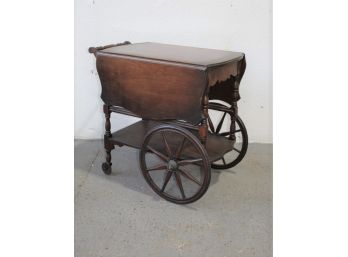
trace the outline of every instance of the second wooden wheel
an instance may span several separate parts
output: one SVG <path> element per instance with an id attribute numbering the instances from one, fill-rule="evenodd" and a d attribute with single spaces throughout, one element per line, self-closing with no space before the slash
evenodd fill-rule
<path id="1" fill-rule="evenodd" d="M 152 189 L 161 197 L 169 201 L 179 204 L 185 204 L 193 202 L 202 197 L 209 187 L 211 175 L 209 158 L 205 149 L 197 137 L 186 129 L 170 125 L 160 125 L 149 131 L 145 137 L 140 153 L 140 164 L 143 176 Z"/>
<path id="2" fill-rule="evenodd" d="M 227 169 L 236 166 L 244 157 L 247 151 L 248 145 L 248 136 L 246 128 L 241 118 L 237 115 L 235 122 L 235 128 L 234 132 L 236 140 L 233 150 L 227 153 L 220 159 L 212 163 L 211 167 L 215 169 Z M 230 107 L 226 104 L 216 103 L 213 102 L 213 105 L 217 106 L 218 108 L 209 107 L 209 116 L 208 120 L 209 128 L 210 133 L 228 138 L 230 141 L 231 139 L 230 135 L 231 131 L 231 115 L 234 114 L 230 111 Z M 227 118 L 230 117 L 230 119 Z"/>

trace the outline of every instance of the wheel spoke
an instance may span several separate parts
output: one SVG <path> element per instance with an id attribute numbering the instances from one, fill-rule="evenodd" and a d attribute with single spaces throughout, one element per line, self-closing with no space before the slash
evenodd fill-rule
<path id="1" fill-rule="evenodd" d="M 221 129 L 223 123 L 227 112 L 224 112 L 224 113 L 216 129 L 216 133 L 219 133 Z"/>
<path id="2" fill-rule="evenodd" d="M 230 132 L 224 132 L 216 134 L 219 136 L 225 136 L 223 137 L 228 136 L 229 136 Z"/>
<path id="3" fill-rule="evenodd" d="M 180 166 L 184 166 L 186 165 L 195 163 L 203 161 L 202 160 L 202 158 L 197 158 L 199 159 L 190 159 L 186 160 L 178 161 L 178 165 Z"/>
<path id="4" fill-rule="evenodd" d="M 171 177 L 173 172 L 168 170 L 167 174 L 166 175 L 164 183 L 162 187 L 161 192 L 164 192 L 165 188 L 169 181 Z"/>
<path id="5" fill-rule="evenodd" d="M 172 157 L 172 153 L 168 143 L 165 135 L 163 131 L 161 132 L 162 136 L 166 149 L 167 153 L 170 158 Z"/>
<path id="6" fill-rule="evenodd" d="M 239 153 L 241 153 L 241 150 L 239 150 L 235 148 L 232 149 L 236 151 Z"/>
<path id="7" fill-rule="evenodd" d="M 224 165 L 226 165 L 226 161 L 224 157 L 220 158 L 222 159 Z"/>
<path id="8" fill-rule="evenodd" d="M 213 123 L 210 117 L 210 115 L 208 115 L 208 123 L 210 128 L 213 134 L 214 133 L 215 135 L 215 131 Z"/>
<path id="9" fill-rule="evenodd" d="M 149 146 L 146 147 L 151 151 L 151 152 L 157 156 L 162 160 L 166 162 L 169 161 L 169 158 L 160 152 Z"/>
<path id="10" fill-rule="evenodd" d="M 160 164 L 151 168 L 146 169 L 147 172 L 151 171 L 160 170 L 166 170 L 167 169 L 167 165 Z"/>
<path id="11" fill-rule="evenodd" d="M 186 198 L 183 188 L 180 175 L 178 172 L 175 172 L 175 174 L 176 182 L 179 188 L 183 199 L 187 199 Z"/>
<path id="12" fill-rule="evenodd" d="M 178 159 L 183 149 L 183 147 L 186 141 L 186 138 L 184 137 L 176 152 L 175 157 L 177 159 Z"/>
<path id="13" fill-rule="evenodd" d="M 183 177 L 184 176 L 188 179 L 194 182 L 200 186 L 202 186 L 202 184 L 194 177 L 188 172 L 181 169 L 178 170 L 182 173 Z"/>
<path id="14" fill-rule="evenodd" d="M 230 132 L 223 132 L 216 134 L 219 136 L 224 136 L 225 137 L 230 135 Z M 234 133 L 236 134 L 237 133 L 241 132 L 241 130 L 236 130 Z"/>

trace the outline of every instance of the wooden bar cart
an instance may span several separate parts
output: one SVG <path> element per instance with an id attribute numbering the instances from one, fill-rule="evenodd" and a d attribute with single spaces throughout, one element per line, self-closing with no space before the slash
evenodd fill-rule
<path id="1" fill-rule="evenodd" d="M 128 146 L 140 149 L 140 165 L 144 178 L 150 186 L 159 196 L 174 203 L 183 204 L 194 202 L 204 195 L 209 186 L 211 175 L 211 167 L 215 169 L 226 169 L 234 166 L 242 160 L 248 148 L 248 137 L 246 129 L 238 114 L 237 102 L 240 98 L 239 85 L 246 67 L 245 57 L 244 53 L 172 45 L 153 43 L 140 43 L 132 44 L 128 41 L 119 44 L 88 48 L 96 57 L 96 65 L 102 88 L 101 97 L 104 103 L 105 125 L 104 145 L 106 152 L 106 160 L 101 166 L 105 174 L 111 174 L 111 152 L 115 146 Z M 139 117 L 141 121 L 115 132 L 111 132 L 110 114 L 114 112 Z"/>

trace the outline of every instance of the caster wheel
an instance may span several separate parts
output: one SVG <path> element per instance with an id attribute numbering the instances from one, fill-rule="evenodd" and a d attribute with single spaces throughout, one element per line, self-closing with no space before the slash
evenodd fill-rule
<path id="1" fill-rule="evenodd" d="M 109 164 L 105 162 L 102 164 L 102 168 L 103 172 L 107 175 L 110 175 L 111 173 L 111 164 Z"/>

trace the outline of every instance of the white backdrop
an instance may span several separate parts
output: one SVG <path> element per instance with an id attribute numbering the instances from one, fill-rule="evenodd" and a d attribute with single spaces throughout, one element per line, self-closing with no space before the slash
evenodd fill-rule
<path id="1" fill-rule="evenodd" d="M 266 0 L 159 0 L 148 1 L 140 0 L 129 0 L 125 1 L 115 0 L 75 0 L 75 90 L 74 94 L 75 114 L 75 138 L 85 139 L 102 138 L 104 129 L 104 119 L 100 97 L 101 88 L 98 76 L 96 72 L 94 56 L 88 53 L 88 47 L 122 42 L 127 40 L 133 43 L 150 41 L 157 42 L 244 52 L 246 54 L 247 68 L 239 90 L 242 98 L 239 102 L 239 113 L 244 121 L 248 131 L 250 142 L 272 143 L 272 0 Z M 116 114 L 112 114 L 112 130 L 122 128 L 138 119 Z"/>

